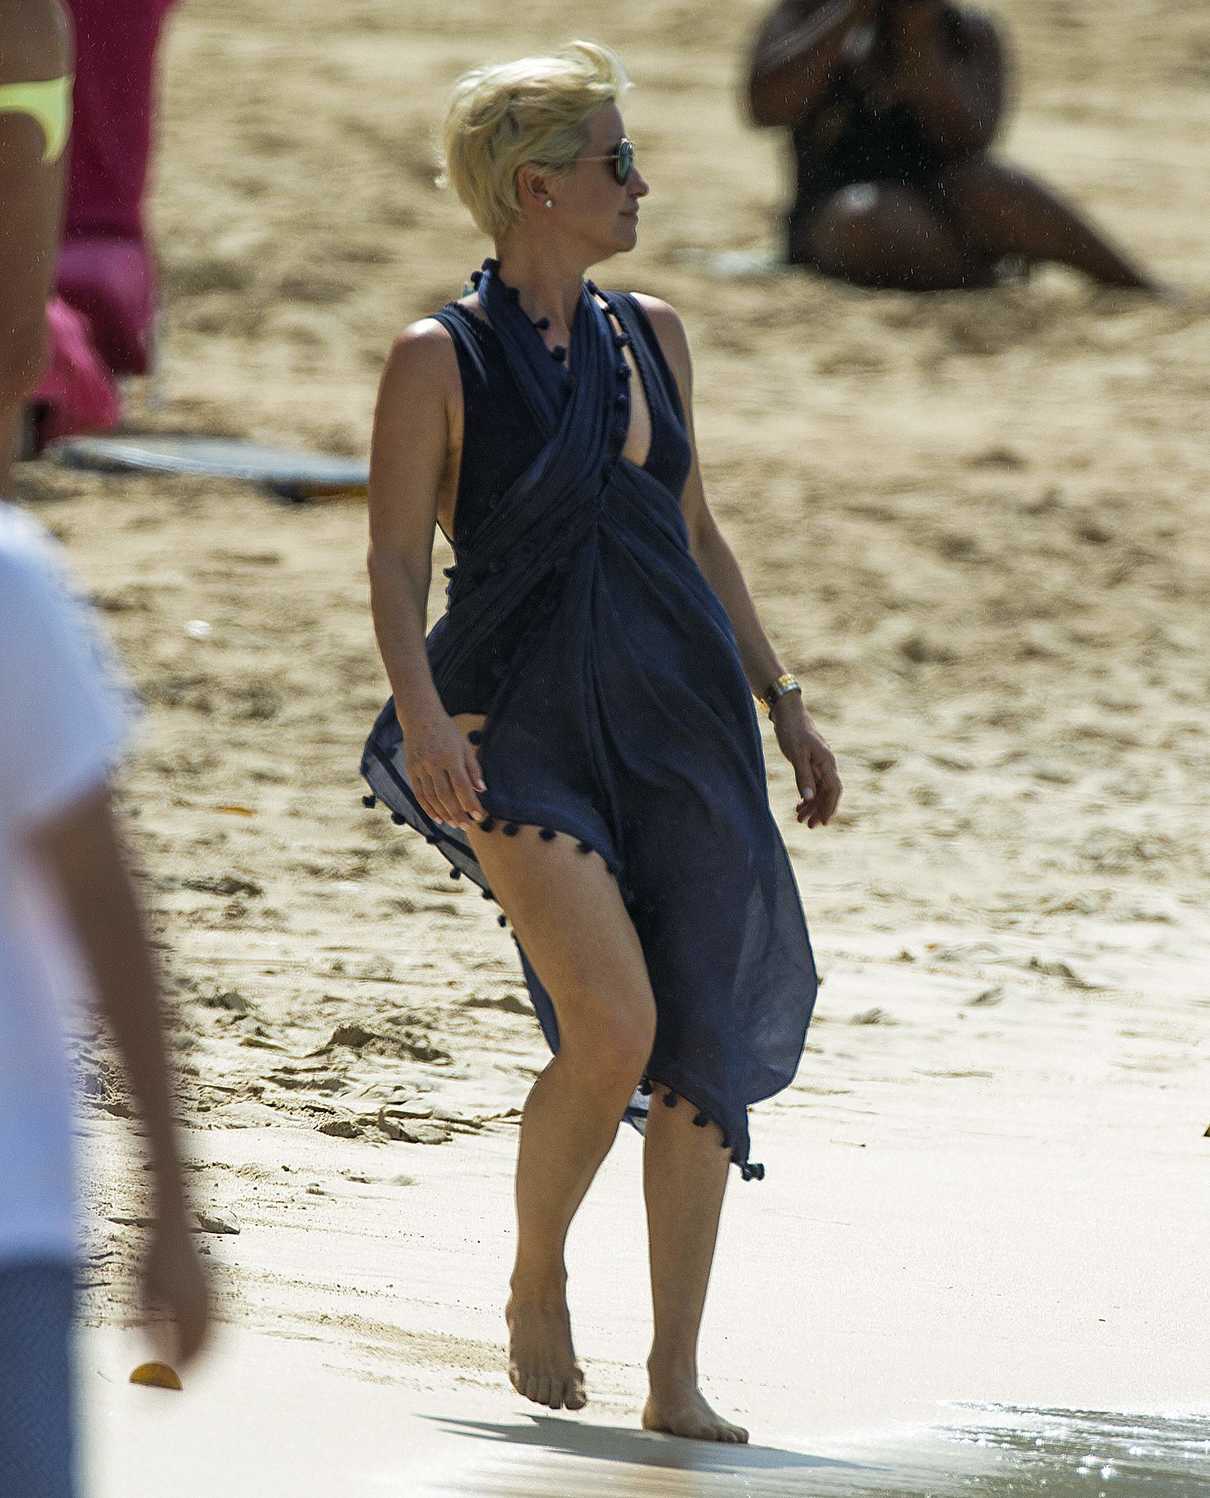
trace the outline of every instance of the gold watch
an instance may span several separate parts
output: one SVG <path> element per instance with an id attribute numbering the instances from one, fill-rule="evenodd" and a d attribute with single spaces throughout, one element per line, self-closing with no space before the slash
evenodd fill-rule
<path id="1" fill-rule="evenodd" d="M 792 674 L 782 673 L 759 696 L 767 711 L 771 714 L 778 701 L 783 697 L 791 693 L 797 692 L 801 694 L 802 689 L 800 683 Z"/>

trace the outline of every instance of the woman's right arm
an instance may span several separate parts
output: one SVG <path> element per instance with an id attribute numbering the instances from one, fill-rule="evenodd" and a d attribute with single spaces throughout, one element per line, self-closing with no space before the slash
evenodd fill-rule
<path id="1" fill-rule="evenodd" d="M 370 545 L 368 559 L 373 617 L 379 647 L 395 699 L 396 714 L 404 731 L 408 778 L 427 815 L 463 829 L 486 816 L 476 793 L 485 789 L 475 750 L 444 710 L 430 671 L 425 648 L 425 628 L 439 490 L 449 457 L 451 408 L 459 393 L 456 353 L 441 325 L 427 319 L 405 330 L 390 351 L 381 381 L 374 421 L 369 490 Z"/>
<path id="2" fill-rule="evenodd" d="M 873 22 L 878 0 L 787 0 L 783 0 L 762 24 L 754 48 L 748 83 L 748 101 L 753 120 L 759 126 L 794 126 L 822 97 L 855 29 Z"/>

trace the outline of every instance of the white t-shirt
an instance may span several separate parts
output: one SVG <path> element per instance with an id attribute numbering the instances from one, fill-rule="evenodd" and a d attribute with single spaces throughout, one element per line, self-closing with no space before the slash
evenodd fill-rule
<path id="1" fill-rule="evenodd" d="M 75 944 L 57 903 L 29 852 L 29 833 L 102 785 L 123 747 L 132 713 L 125 689 L 87 611 L 72 598 L 56 547 L 39 527 L 9 505 L 0 502 L 0 1267 L 20 1261 L 71 1258 L 75 1251 L 71 1073 L 64 1028 L 72 1005 L 81 997 L 82 971 Z"/>

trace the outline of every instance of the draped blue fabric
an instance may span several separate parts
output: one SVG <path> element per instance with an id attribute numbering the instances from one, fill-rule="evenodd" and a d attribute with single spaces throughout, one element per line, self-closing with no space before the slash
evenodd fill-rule
<path id="1" fill-rule="evenodd" d="M 764 1172 L 749 1162 L 748 1105 L 787 1086 L 798 1066 L 818 984 L 810 944 L 789 860 L 769 808 L 761 740 L 752 699 L 727 613 L 690 554 L 679 494 L 622 455 L 630 413 L 624 345 L 650 336 L 630 299 L 609 293 L 607 315 L 591 282 L 585 283 L 572 325 L 570 366 L 557 362 L 490 260 L 478 280 L 478 298 L 546 442 L 450 568 L 447 611 L 428 636 L 428 657 L 438 692 L 448 702 L 460 677 L 506 638 L 512 646 L 496 658 L 478 753 L 488 791 L 481 797 L 500 835 L 568 835 L 615 874 L 644 951 L 657 1005 L 657 1034 L 645 1079 L 627 1114 L 640 1127 L 653 1083 L 693 1105 L 697 1124 L 714 1126 L 746 1179 Z M 367 740 L 361 769 L 374 794 L 446 855 L 454 877 L 464 873 L 491 895 L 464 833 L 426 817 L 407 782 L 403 739 L 391 700 Z M 558 1049 L 554 1004 L 522 951 L 526 982 L 547 1040 Z M 674 401 L 656 380 L 643 379 L 648 403 Z"/>

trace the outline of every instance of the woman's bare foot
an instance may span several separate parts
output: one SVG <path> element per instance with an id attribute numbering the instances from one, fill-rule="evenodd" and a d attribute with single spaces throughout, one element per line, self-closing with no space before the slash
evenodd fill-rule
<path id="1" fill-rule="evenodd" d="M 583 1372 L 576 1362 L 565 1295 L 558 1289 L 539 1292 L 521 1292 L 515 1286 L 505 1311 L 510 1334 L 509 1357 L 509 1378 L 515 1390 L 526 1398 L 554 1409 L 580 1410 L 587 1403 Z"/>
<path id="2" fill-rule="evenodd" d="M 701 1393 L 695 1381 L 690 1379 L 657 1383 L 653 1377 L 650 1392 L 642 1417 L 642 1425 L 645 1430 L 659 1431 L 687 1438 L 727 1443 L 746 1444 L 749 1438 L 747 1430 L 724 1419 L 713 1410 Z"/>

